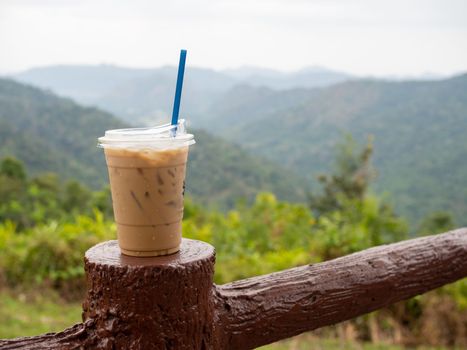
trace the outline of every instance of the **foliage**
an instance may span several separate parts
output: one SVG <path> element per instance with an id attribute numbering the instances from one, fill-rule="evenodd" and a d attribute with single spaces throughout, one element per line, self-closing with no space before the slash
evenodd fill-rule
<path id="1" fill-rule="evenodd" d="M 243 150 L 240 146 L 234 145 L 201 130 L 193 131 L 197 143 L 190 148 L 189 160 L 187 170 L 187 194 L 191 195 L 199 203 L 212 207 L 216 207 L 224 210 L 233 208 L 239 199 L 245 198 L 251 203 L 259 192 L 273 192 L 282 200 L 305 202 L 305 193 L 309 187 L 307 181 L 291 172 L 284 169 L 268 160 L 253 156 Z"/>
<path id="2" fill-rule="evenodd" d="M 288 91 L 269 91 L 265 93 L 264 88 L 247 88 L 248 96 L 240 100 L 237 96 L 240 89 L 230 91 L 223 96 L 221 110 L 206 111 L 202 126 L 229 140 L 239 143 L 247 150 L 255 154 L 264 156 L 291 169 L 296 169 L 313 181 L 317 174 L 332 171 L 333 145 L 340 140 L 343 131 L 350 133 L 359 141 L 363 141 L 369 135 L 374 135 L 375 165 L 380 172 L 374 186 L 375 191 L 391 193 L 397 212 L 409 219 L 414 228 L 423 217 L 434 211 L 445 210 L 451 212 L 459 225 L 467 225 L 467 164 L 464 160 L 467 153 L 467 140 L 465 133 L 467 122 L 467 73 L 444 81 L 395 82 L 368 80 L 357 80 L 318 89 L 296 89 Z"/>
<path id="3" fill-rule="evenodd" d="M 418 235 L 424 235 L 437 233 L 441 232 L 445 232 L 455 228 L 453 216 L 447 212 L 438 211 L 430 214 L 425 217 L 420 224 L 418 231 Z"/>
<path id="4" fill-rule="evenodd" d="M 360 201 L 356 200 L 346 200 L 342 199 L 341 203 L 346 205 L 340 210 L 335 210 L 327 215 L 319 217 L 316 241 L 313 251 L 317 252 L 319 256 L 326 260 L 362 250 L 373 246 L 398 241 L 407 237 L 407 226 L 405 221 L 395 216 L 390 208 L 381 203 L 381 200 L 373 196 L 368 196 Z"/>
<path id="5" fill-rule="evenodd" d="M 94 216 L 76 216 L 73 221 L 60 223 L 52 221 L 46 224 L 38 225 L 33 228 L 18 232 L 14 224 L 7 222 L 0 226 L 0 247 L 2 247 L 2 254 L 0 258 L 0 274 L 3 274 L 9 286 L 16 286 L 21 285 L 25 286 L 39 285 L 43 283 L 57 287 L 66 287 L 66 283 L 81 282 L 81 278 L 84 274 L 82 263 L 84 252 L 92 246 L 101 241 L 111 239 L 116 236 L 114 224 L 105 220 L 101 212 L 95 211 Z"/>
<path id="6" fill-rule="evenodd" d="M 21 162 L 18 160 L 14 158 L 10 157 L 7 157 L 1 162 L 0 167 L 0 175 L 13 179 L 19 180 L 20 181 L 24 181 L 26 178 L 26 174 L 23 166 Z"/>
<path id="7" fill-rule="evenodd" d="M 35 176 L 47 172 L 54 172 L 66 181 L 77 180 L 94 189 L 101 188 L 107 181 L 107 171 L 102 150 L 96 147 L 97 139 L 105 130 L 129 126 L 111 115 L 96 109 L 77 105 L 72 101 L 35 88 L 0 78 L 0 158 L 14 156 L 26 164 L 29 172 Z M 225 209 L 234 207 L 236 199 L 246 197 L 251 203 L 258 192 L 271 191 L 277 194 L 281 199 L 295 201 L 305 201 L 307 182 L 300 177 L 270 161 L 248 154 L 239 147 L 200 130 L 193 130 L 197 143 L 190 149 L 190 161 L 188 166 L 187 192 L 202 204 Z M 77 190 L 82 197 L 80 200 L 86 201 L 85 195 L 81 189 L 77 189 L 75 184 L 68 188 L 68 194 L 78 200 L 73 192 Z"/>
<path id="8" fill-rule="evenodd" d="M 309 202 L 310 208 L 318 215 L 325 213 L 342 209 L 343 205 L 340 201 L 351 200 L 355 200 L 360 201 L 364 199 L 368 191 L 370 183 L 374 176 L 374 171 L 371 166 L 370 162 L 373 151 L 371 137 L 368 141 L 367 145 L 361 150 L 356 150 L 357 146 L 351 135 L 347 135 L 344 142 L 337 144 L 336 170 L 330 175 L 322 175 L 318 176 L 318 180 L 322 187 L 322 193 L 318 195 L 310 195 Z"/>
<path id="9" fill-rule="evenodd" d="M 216 282 L 221 283 L 258 274 L 267 273 L 299 265 L 331 258 L 362 249 L 377 244 L 395 241 L 403 237 L 404 227 L 403 222 L 390 216 L 381 215 L 379 201 L 371 196 L 360 202 L 348 202 L 345 208 L 314 219 L 310 210 L 304 205 L 278 201 L 274 194 L 265 193 L 258 195 L 253 205 L 238 204 L 236 209 L 225 214 L 215 211 L 207 211 L 190 200 L 186 200 L 186 214 L 183 226 L 184 236 L 210 242 L 217 248 L 218 262 L 216 272 Z M 0 227 L 0 244 L 3 252 L 0 258 L 0 269 L 10 285 L 47 281 L 55 285 L 82 276 L 82 256 L 84 251 L 99 241 L 115 237 L 115 228 L 111 220 L 107 218 L 95 208 L 92 215 L 56 216 L 54 220 L 39 222 L 32 228 L 18 228 L 22 222 L 5 221 Z M 41 210 L 37 198 L 34 203 Z"/>
<path id="10" fill-rule="evenodd" d="M 407 225 L 403 219 L 395 215 L 387 201 L 370 193 L 368 189 L 369 180 L 354 182 L 356 172 L 363 168 L 368 169 L 370 153 L 350 151 L 344 146 L 339 161 L 346 166 L 337 167 L 337 174 L 330 175 L 324 185 L 329 196 L 333 196 L 331 203 L 316 216 L 308 206 L 279 200 L 273 193 L 259 193 L 253 202 L 238 201 L 233 209 L 227 212 L 208 210 L 190 198 L 186 198 L 183 228 L 184 236 L 209 242 L 216 247 L 217 257 L 215 283 L 224 283 L 234 280 L 334 258 L 380 244 L 393 242 L 407 237 Z M 0 275 L 1 283 L 11 288 L 40 288 L 48 286 L 71 298 L 80 296 L 84 286 L 82 258 L 85 251 L 98 242 L 116 238 L 115 226 L 111 217 L 111 208 L 108 188 L 94 193 L 78 182 L 61 183 L 56 175 L 51 173 L 29 178 L 20 162 L 6 158 L 0 164 Z M 430 319 L 448 320 L 461 330 L 467 320 L 462 316 L 467 304 L 467 289 L 465 280 L 440 289 L 429 297 L 419 297 L 392 309 L 384 310 L 372 316 L 360 318 L 356 323 L 355 331 L 360 339 L 371 339 L 369 331 L 371 322 L 376 322 L 381 329 L 387 329 L 386 323 L 391 321 L 393 332 L 408 325 L 421 340 L 426 334 L 421 331 L 424 326 L 438 328 Z M 438 213 L 426 219 L 426 228 L 440 230 L 452 224 L 447 215 Z M 448 344 L 464 344 L 466 340 L 457 330 Z M 432 313 L 444 315 L 438 319 Z"/>
<path id="11" fill-rule="evenodd" d="M 374 171 L 371 165 L 372 142 L 369 138 L 367 145 L 360 150 L 351 136 L 347 136 L 344 141 L 337 146 L 336 164 L 334 173 L 327 175 L 320 175 L 318 179 L 322 187 L 322 192 L 318 194 L 310 194 L 309 205 L 311 209 L 318 217 L 318 227 L 317 234 L 321 236 L 317 241 L 318 245 L 313 248 L 319 251 L 319 256 L 328 259 L 353 252 L 373 246 L 400 240 L 406 237 L 407 229 L 405 222 L 394 214 L 391 206 L 386 201 L 368 193 L 370 184 L 374 176 Z"/>
<path id="12" fill-rule="evenodd" d="M 92 215 L 95 207 L 110 217 L 111 214 L 111 202 L 108 189 L 97 191 L 93 193 L 87 188 L 76 181 L 70 181 L 62 185 L 56 175 L 52 173 L 43 174 L 29 179 L 21 162 L 12 158 L 6 158 L 0 162 L 0 222 L 13 221 L 19 230 L 32 227 L 38 224 L 43 224 L 53 220 L 67 220 L 78 214 L 85 215 Z"/>
<path id="13" fill-rule="evenodd" d="M 223 283 L 237 279 L 270 272 L 306 263 L 318 259 L 310 254 L 309 249 L 312 239 L 311 227 L 314 223 L 310 212 L 303 205 L 277 201 L 275 196 L 269 193 L 257 195 L 256 201 L 250 206 L 238 205 L 237 209 L 224 214 L 217 212 L 205 212 L 188 201 L 187 206 L 188 215 L 183 224 L 183 232 L 186 237 L 207 241 L 215 246 L 217 252 L 216 283 Z M 192 213 L 198 213 L 195 217 Z M 197 209 L 192 209 L 193 205 Z"/>

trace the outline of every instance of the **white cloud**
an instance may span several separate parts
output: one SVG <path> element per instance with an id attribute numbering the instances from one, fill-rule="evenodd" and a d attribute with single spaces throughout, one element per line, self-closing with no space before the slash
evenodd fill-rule
<path id="1" fill-rule="evenodd" d="M 360 74 L 416 74 L 427 71 L 447 74 L 467 69 L 467 2 L 454 0 L 379 1 L 363 0 L 345 1 L 325 0 L 241 0 L 161 1 L 141 0 L 127 1 L 93 0 L 67 1 L 0 0 L 0 71 L 14 71 L 34 66 L 61 63 L 112 63 L 131 66 L 155 66 L 177 63 L 178 49 L 185 48 L 189 49 L 188 64 L 214 68 L 236 67 L 242 65 L 256 65 L 286 70 L 298 69 L 304 66 L 319 64 Z"/>

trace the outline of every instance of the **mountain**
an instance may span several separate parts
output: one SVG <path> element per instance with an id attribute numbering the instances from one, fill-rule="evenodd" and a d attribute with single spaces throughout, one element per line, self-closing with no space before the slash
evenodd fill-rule
<path id="1" fill-rule="evenodd" d="M 374 159 L 379 175 L 374 187 L 374 191 L 390 193 L 398 211 L 415 222 L 427 213 L 436 210 L 445 210 L 454 212 L 459 223 L 467 224 L 467 186 L 465 131 L 467 123 L 466 75 L 435 81 L 412 81 L 350 80 L 328 86 L 309 88 L 302 87 L 280 90 L 265 86 L 254 86 L 243 83 L 253 76 L 261 76 L 265 79 L 282 79 L 285 73 L 251 67 L 220 72 L 188 68 L 182 101 L 182 115 L 187 117 L 192 126 L 205 129 L 244 148 L 248 151 L 300 173 L 311 182 L 317 174 L 332 169 L 335 144 L 347 133 L 352 133 L 361 143 L 369 133 L 375 135 L 375 150 Z M 146 72 L 141 76 L 123 79 L 110 90 L 103 89 L 96 102 L 130 124 L 154 123 L 170 115 L 176 73 L 174 68 L 166 67 Z M 309 68 L 300 73 L 315 73 L 322 69 Z"/>
<path id="2" fill-rule="evenodd" d="M 107 113 L 99 111 L 94 108 L 79 106 L 71 100 L 57 97 L 49 92 L 0 78 L 0 156 L 13 155 L 22 160 L 33 173 L 49 171 L 58 173 L 66 178 L 75 177 L 94 187 L 104 184 L 105 178 L 105 162 L 101 151 L 97 149 L 96 137 L 101 136 L 103 130 L 122 127 L 124 124 Z"/>
<path id="3" fill-rule="evenodd" d="M 295 89 L 280 91 L 264 87 L 253 87 L 249 85 L 237 85 L 224 93 L 220 94 L 203 114 L 194 117 L 194 122 L 197 126 L 214 130 L 218 133 L 229 132 L 242 129 L 251 123 L 262 119 L 277 111 L 288 110 L 295 108 L 300 105 L 307 102 L 311 95 L 317 93 L 319 90 L 299 89 Z M 268 125 L 263 125 L 267 129 Z"/>
<path id="4" fill-rule="evenodd" d="M 266 191 L 275 193 L 279 198 L 284 200 L 305 202 L 307 193 L 309 193 L 309 183 L 302 177 L 295 175 L 295 173 L 261 157 L 253 156 L 237 146 L 213 136 L 202 130 L 192 130 L 197 142 L 190 151 L 188 171 L 190 177 L 187 186 L 188 192 L 196 198 L 206 204 L 216 204 L 220 203 L 223 208 L 230 208 L 238 199 L 245 198 L 251 199 L 259 192 Z"/>
<path id="5" fill-rule="evenodd" d="M 107 183 L 106 168 L 102 150 L 96 148 L 97 138 L 107 129 L 127 127 L 129 123 L 123 123 L 108 113 L 89 107 L 83 107 L 70 100 L 53 95 L 52 93 L 5 79 L 0 79 L 0 157 L 11 155 L 21 159 L 33 174 L 50 171 L 55 172 L 68 179 L 75 178 L 97 188 Z M 250 155 L 237 146 L 212 136 L 206 132 L 193 130 L 197 143 L 190 151 L 187 185 L 187 192 L 193 195 L 195 199 L 205 204 L 227 207 L 239 198 L 246 197 L 250 199 L 260 191 L 273 191 L 281 198 L 294 201 L 304 201 L 306 190 L 303 179 L 269 161 Z"/>
<path id="6" fill-rule="evenodd" d="M 147 125 L 157 123 L 162 119 L 166 120 L 172 112 L 177 72 L 174 67 L 165 67 L 154 71 L 145 77 L 128 81 L 108 91 L 95 101 L 96 106 L 113 113 L 132 124 Z M 229 77 L 213 70 L 187 67 L 185 74 L 180 115 L 185 118 L 193 121 L 193 116 L 202 115 L 209 106 L 219 95 L 233 86 L 236 82 Z"/>
<path id="7" fill-rule="evenodd" d="M 128 123 L 135 125 L 149 125 L 157 123 L 171 115 L 177 74 L 177 68 L 168 66 L 152 69 L 137 69 L 120 67 L 108 65 L 88 66 L 70 66 L 65 65 L 36 68 L 21 73 L 12 77 L 16 80 L 50 90 L 62 96 L 70 97 L 80 103 L 92 105 L 118 116 Z M 191 67 L 187 67 L 185 74 L 183 94 L 183 103 L 180 111 L 181 115 L 188 119 L 193 115 L 202 115 L 207 106 L 221 93 L 226 91 L 236 83 L 235 79 L 214 70 Z"/>
<path id="8" fill-rule="evenodd" d="M 259 76 L 273 78 L 277 78 L 281 77 L 285 74 L 277 70 L 260 67 L 252 66 L 240 66 L 242 67 L 226 69 L 222 70 L 223 73 L 226 74 L 239 81 L 244 81 L 248 79 L 252 76 Z"/>
<path id="9" fill-rule="evenodd" d="M 120 67 L 109 65 L 85 66 L 71 66 L 64 65 L 35 68 L 18 74 L 12 77 L 21 82 L 32 84 L 49 90 L 60 95 L 73 98 L 78 102 L 98 107 L 116 115 L 130 124 L 147 125 L 157 123 L 171 114 L 177 73 L 176 68 L 169 66 L 151 69 L 137 69 Z M 237 85 L 261 86 L 267 89 L 284 89 L 305 87 L 326 86 L 347 80 L 351 78 L 348 74 L 317 67 L 313 67 L 290 73 L 251 67 L 218 71 L 187 66 L 182 99 L 181 114 L 191 120 L 195 126 L 198 120 L 203 119 L 205 114 L 212 109 L 211 105 L 232 88 Z"/>
<path id="10" fill-rule="evenodd" d="M 240 98 L 242 91 L 230 91 L 224 95 L 221 102 L 222 112 L 216 111 L 205 116 L 203 123 L 210 126 L 211 130 L 254 153 L 268 158 L 286 167 L 307 175 L 310 180 L 320 173 L 331 170 L 334 157 L 334 145 L 342 138 L 344 133 L 350 133 L 362 143 L 368 135 L 374 135 L 374 162 L 379 174 L 375 187 L 376 192 L 389 192 L 398 211 L 416 221 L 429 212 L 441 210 L 454 212 L 459 224 L 467 225 L 467 74 L 439 81 L 388 82 L 371 80 L 351 81 L 324 88 L 291 90 L 286 92 L 269 91 L 262 88 L 244 88 L 245 99 Z M 224 118 L 220 121 L 220 112 Z"/>
<path id="11" fill-rule="evenodd" d="M 309 67 L 293 72 L 282 72 L 268 69 L 252 67 L 243 67 L 236 69 L 223 70 L 224 72 L 240 81 L 241 83 L 253 86 L 261 86 L 279 90 L 299 88 L 306 88 L 327 86 L 353 79 L 351 75 L 341 72 L 328 69 L 323 67 L 314 66 Z"/>
<path id="12" fill-rule="evenodd" d="M 145 77 L 153 73 L 154 70 L 148 69 L 137 69 L 120 67 L 101 64 L 103 65 L 63 65 L 40 67 L 31 69 L 20 73 L 12 77 L 20 82 L 34 85 L 51 91 L 62 96 L 69 97 L 81 103 L 92 104 L 103 95 L 123 83 L 135 79 Z"/>

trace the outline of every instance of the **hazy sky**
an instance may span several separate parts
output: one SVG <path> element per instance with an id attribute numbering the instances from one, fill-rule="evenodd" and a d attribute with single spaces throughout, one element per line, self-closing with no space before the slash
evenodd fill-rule
<path id="1" fill-rule="evenodd" d="M 188 64 L 216 69 L 252 65 L 287 70 L 292 70 L 312 65 L 321 65 L 362 75 L 415 75 L 427 72 L 449 74 L 467 70 L 467 0 L 230 0 L 202 0 L 198 1 L 162 0 L 0 0 L 0 73 L 13 72 L 35 66 L 63 63 L 86 64 L 108 63 L 136 67 L 151 67 L 178 63 L 179 48 L 188 48 Z"/>

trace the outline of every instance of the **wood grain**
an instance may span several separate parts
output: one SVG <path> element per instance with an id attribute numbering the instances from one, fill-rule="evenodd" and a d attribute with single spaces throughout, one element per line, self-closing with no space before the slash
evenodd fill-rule
<path id="1" fill-rule="evenodd" d="M 88 291 L 83 307 L 84 322 L 59 333 L 0 341 L 0 349 L 197 349 L 201 350 L 216 349 L 247 350 L 307 331 L 353 318 L 450 283 L 467 276 L 467 228 L 446 233 L 373 248 L 327 262 L 299 267 L 218 286 L 212 284 L 215 255 L 214 248 L 207 243 L 184 239 L 180 253 L 165 257 L 143 258 L 121 256 L 115 241 L 105 242 L 90 249 L 86 254 L 85 263 Z"/>
<path id="2" fill-rule="evenodd" d="M 216 287 L 216 295 L 224 331 L 224 349 L 250 349 L 311 330 L 343 321 L 378 309 L 395 302 L 415 296 L 467 276 L 467 229 L 461 229 L 447 233 L 405 241 L 399 243 L 372 248 L 334 260 L 247 279 Z"/>

